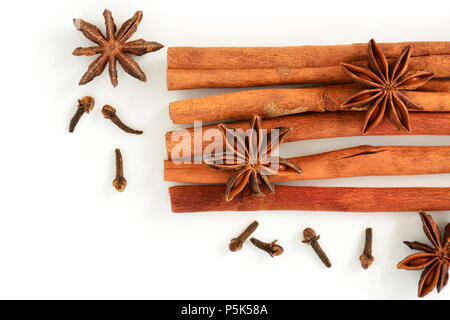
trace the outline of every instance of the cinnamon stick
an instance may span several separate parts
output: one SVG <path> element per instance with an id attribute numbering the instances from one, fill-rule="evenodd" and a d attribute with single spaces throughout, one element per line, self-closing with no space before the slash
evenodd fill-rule
<path id="1" fill-rule="evenodd" d="M 240 69 L 285 67 L 294 68 L 331 66 L 336 65 L 342 62 L 350 63 L 367 60 L 367 42 L 342 45 L 316 45 L 273 47 L 169 47 L 167 54 L 167 65 L 169 69 Z M 407 45 L 412 45 L 413 49 L 411 53 L 412 57 L 450 54 L 450 42 L 444 41 L 442 42 L 412 42 L 378 43 L 378 45 L 388 59 L 397 57 Z"/>
<path id="2" fill-rule="evenodd" d="M 433 92 L 450 92 L 450 79 L 432 79 L 420 87 L 420 91 Z"/>
<path id="3" fill-rule="evenodd" d="M 450 188 L 427 188 L 423 187 L 409 188 L 363 188 L 341 187 L 315 187 L 277 186 L 275 193 L 268 193 L 263 197 L 255 196 L 247 187 L 232 201 L 224 201 L 223 196 L 225 187 L 220 185 L 211 185 L 209 186 L 176 186 L 169 188 L 172 210 L 177 213 L 188 212 L 227 211 L 289 210 L 308 211 L 372 212 L 400 212 L 424 210 L 433 211 L 450 210 Z"/>
<path id="4" fill-rule="evenodd" d="M 361 136 L 361 126 L 366 114 L 359 112 L 326 112 L 324 113 L 307 113 L 295 115 L 291 115 L 270 119 L 266 119 L 262 121 L 263 128 L 269 130 L 279 127 L 292 127 L 291 133 L 285 138 L 285 142 L 326 138 L 357 136 Z M 169 159 L 177 159 L 185 157 L 189 157 L 201 156 L 207 145 L 216 150 L 223 145 L 222 140 L 207 139 L 206 137 L 209 130 L 217 129 L 217 125 L 210 125 L 201 127 L 201 132 L 194 133 L 194 128 L 171 131 L 166 133 L 166 148 Z M 375 128 L 365 135 L 450 135 L 450 113 L 446 112 L 416 112 L 410 114 L 410 119 L 412 130 L 411 132 L 403 131 L 399 130 L 386 118 Z M 236 121 L 227 124 L 229 128 L 247 130 L 249 127 L 249 121 Z"/>
<path id="5" fill-rule="evenodd" d="M 272 182 L 339 178 L 346 177 L 369 176 L 409 175 L 424 174 L 450 173 L 450 146 L 369 146 L 365 145 L 312 155 L 287 159 L 303 169 L 304 174 L 300 175 L 296 173 L 285 173 L 281 171 L 276 175 L 270 177 Z M 202 163 L 180 163 L 167 160 L 164 164 L 164 180 L 176 182 L 214 184 L 227 182 L 231 171 L 213 169 Z"/>
<path id="6" fill-rule="evenodd" d="M 172 102 L 169 106 L 170 117 L 176 124 L 188 124 L 197 121 L 209 122 L 233 119 L 249 119 L 254 115 L 259 115 L 263 118 L 272 118 L 290 114 L 309 112 L 339 111 L 342 103 L 360 87 L 355 84 L 345 84 L 289 89 L 263 89 L 237 92 Z M 415 102 L 422 106 L 426 112 L 450 112 L 450 92 L 434 92 L 410 91 L 406 94 Z M 353 110 L 360 111 L 365 109 Z"/>
<path id="7" fill-rule="evenodd" d="M 345 83 L 351 82 L 340 66 L 329 66 L 325 67 L 297 68 L 273 68 L 267 69 L 263 68 L 255 69 L 167 69 L 167 84 L 168 90 L 180 90 L 204 88 L 238 88 L 280 85 L 301 84 Z M 415 57 L 411 58 L 410 71 L 418 71 L 425 70 L 434 73 L 435 77 L 441 78 L 450 76 L 450 55 L 433 56 Z M 354 65 L 358 65 L 363 67 L 367 67 L 367 62 L 355 62 Z"/>
<path id="8" fill-rule="evenodd" d="M 168 48 L 167 60 L 168 64 L 167 77 L 167 85 L 169 90 L 205 88 L 243 87 L 288 84 L 311 83 L 331 83 L 350 82 L 339 66 L 340 62 L 345 62 L 363 66 L 367 65 L 367 44 L 353 44 L 350 45 L 279 47 L 228 48 L 220 47 L 206 48 L 184 47 L 176 47 Z M 425 70 L 435 73 L 435 77 L 450 77 L 450 42 L 414 42 L 412 43 L 399 43 L 379 44 L 382 50 L 388 59 L 392 59 L 399 55 L 404 47 L 409 44 L 413 45 L 411 64 L 411 70 Z"/>

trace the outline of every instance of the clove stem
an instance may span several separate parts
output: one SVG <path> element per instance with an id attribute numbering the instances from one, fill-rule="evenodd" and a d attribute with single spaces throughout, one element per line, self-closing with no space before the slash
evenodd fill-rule
<path id="1" fill-rule="evenodd" d="M 279 245 L 275 243 L 279 240 L 276 240 L 272 241 L 271 243 L 267 243 L 259 240 L 255 238 L 251 238 L 250 240 L 254 246 L 255 245 L 258 248 L 268 253 L 272 257 L 278 256 L 282 254 L 285 250 Z"/>
<path id="2" fill-rule="evenodd" d="M 69 132 L 74 132 L 74 130 L 79 121 L 83 115 L 84 113 L 88 113 L 88 115 L 93 108 L 95 103 L 93 98 L 88 96 L 87 96 L 80 99 L 79 98 L 78 103 L 77 110 L 72 118 L 70 122 L 69 128 Z"/>
<path id="3" fill-rule="evenodd" d="M 237 251 L 241 249 L 243 244 L 248 238 L 256 229 L 259 225 L 257 221 L 255 221 L 247 227 L 237 238 L 233 238 L 230 242 L 229 247 L 229 249 L 233 252 Z"/>
<path id="4" fill-rule="evenodd" d="M 311 228 L 306 228 L 303 232 L 304 239 L 302 242 L 307 244 L 310 245 L 319 257 L 322 262 L 329 268 L 331 267 L 331 263 L 329 259 L 323 250 L 318 242 L 320 235 L 317 236 L 315 231 Z"/>
<path id="5" fill-rule="evenodd" d="M 113 181 L 113 185 L 116 189 L 118 192 L 122 192 L 125 188 L 127 184 L 127 180 L 124 178 L 123 171 L 123 162 L 122 155 L 120 149 L 115 149 L 116 167 L 116 177 Z"/>
<path id="6" fill-rule="evenodd" d="M 123 123 L 116 113 L 116 109 L 109 105 L 105 105 L 102 109 L 102 113 L 106 119 L 110 119 L 117 126 L 122 130 L 128 133 L 140 135 L 141 134 L 143 134 L 143 131 L 133 129 Z"/>
<path id="7" fill-rule="evenodd" d="M 374 260 L 373 256 L 372 255 L 372 228 L 366 228 L 365 233 L 365 244 L 364 248 L 363 253 L 360 257 L 361 264 L 362 268 L 367 269 L 371 266 Z"/>

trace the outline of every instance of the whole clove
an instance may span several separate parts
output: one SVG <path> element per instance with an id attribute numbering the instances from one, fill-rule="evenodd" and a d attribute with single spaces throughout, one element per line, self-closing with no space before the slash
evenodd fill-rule
<path id="1" fill-rule="evenodd" d="M 76 113 L 75 113 L 70 122 L 69 128 L 69 132 L 74 132 L 74 130 L 79 121 L 84 113 L 88 113 L 89 114 L 92 110 L 94 106 L 95 102 L 94 98 L 93 98 L 89 96 L 86 96 L 81 99 L 78 99 L 78 104 Z"/>
<path id="2" fill-rule="evenodd" d="M 360 257 L 361 265 L 363 269 L 368 269 L 372 264 L 374 260 L 374 258 L 372 255 L 372 228 L 367 228 L 365 231 L 365 244 L 364 248 L 363 253 Z"/>
<path id="3" fill-rule="evenodd" d="M 105 118 L 109 119 L 121 129 L 126 132 L 128 133 L 140 135 L 143 134 L 143 131 L 133 129 L 124 124 L 116 114 L 116 109 L 109 105 L 105 105 L 102 109 L 102 113 Z"/>
<path id="4" fill-rule="evenodd" d="M 114 180 L 113 181 L 113 185 L 118 192 L 122 192 L 125 188 L 127 184 L 127 180 L 124 178 L 123 171 L 123 162 L 122 155 L 120 149 L 115 149 L 116 167 L 116 176 Z"/>
<path id="5" fill-rule="evenodd" d="M 258 248 L 268 253 L 272 257 L 278 256 L 282 254 L 285 250 L 279 245 L 275 243 L 279 240 L 275 240 L 270 243 L 266 243 L 255 238 L 251 238 L 250 241 Z"/>
<path id="6" fill-rule="evenodd" d="M 304 239 L 302 242 L 307 244 L 311 246 L 317 254 L 322 262 L 324 263 L 326 267 L 330 268 L 331 267 L 331 263 L 329 259 L 321 247 L 318 242 L 320 235 L 316 235 L 316 232 L 311 228 L 308 228 L 304 229 L 303 234 Z"/>
<path id="7" fill-rule="evenodd" d="M 255 221 L 251 224 L 236 238 L 231 239 L 229 246 L 230 251 L 234 252 L 237 251 L 241 249 L 243 244 L 248 238 L 256 229 L 259 225 L 257 221 Z"/>

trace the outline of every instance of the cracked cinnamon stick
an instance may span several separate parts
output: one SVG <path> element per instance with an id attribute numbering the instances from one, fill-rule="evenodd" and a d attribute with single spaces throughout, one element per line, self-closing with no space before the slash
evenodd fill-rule
<path id="1" fill-rule="evenodd" d="M 331 83 L 350 82 L 339 67 L 339 63 L 344 62 L 365 66 L 363 61 L 367 61 L 367 44 L 352 44 L 348 45 L 283 47 L 230 47 L 211 47 L 207 48 L 191 47 L 174 47 L 168 48 L 167 59 L 168 66 L 167 75 L 167 85 L 169 90 L 204 88 L 239 87 L 245 87 L 271 85 L 309 83 Z M 413 44 L 411 64 L 412 70 L 426 70 L 435 73 L 435 77 L 450 77 L 450 42 L 407 42 L 402 43 L 390 43 L 378 45 L 389 60 L 399 55 L 405 46 Z"/>
<path id="2" fill-rule="evenodd" d="M 291 133 L 285 138 L 285 142 L 290 142 L 302 140 L 355 136 L 361 136 L 361 124 L 364 120 L 366 114 L 359 112 L 330 112 L 328 113 L 307 113 L 296 115 L 291 115 L 270 119 L 266 119 L 262 121 L 263 127 L 269 130 L 279 127 L 292 127 Z M 386 118 L 375 128 L 365 135 L 450 135 L 450 113 L 444 112 L 429 113 L 421 112 L 415 112 L 410 114 L 411 132 L 403 131 L 399 130 Z M 221 140 L 214 140 L 206 139 L 206 132 L 213 129 L 217 130 L 217 125 L 210 125 L 201 127 L 201 132 L 194 134 L 194 128 L 171 131 L 166 133 L 166 150 L 168 155 L 168 159 L 177 159 L 185 157 L 193 157 L 202 155 L 206 147 L 210 146 L 215 149 L 223 145 Z M 228 128 L 248 130 L 249 126 L 249 122 L 245 120 L 227 123 Z M 201 146 L 196 149 L 195 145 Z"/>
<path id="3" fill-rule="evenodd" d="M 285 115 L 309 112 L 342 111 L 339 106 L 361 86 L 354 84 L 344 84 L 290 89 L 264 89 L 244 91 L 171 102 L 169 106 L 170 118 L 177 124 L 188 124 L 197 121 L 208 122 L 230 120 L 249 119 L 256 114 L 264 118 L 272 118 Z M 407 91 L 407 95 L 416 103 L 420 105 L 428 112 L 450 112 L 450 92 Z M 366 108 L 351 110 L 352 111 L 366 111 Z M 447 86 L 441 82 L 440 86 Z M 450 80 L 444 80 L 444 82 L 450 82 Z"/>
<path id="4" fill-rule="evenodd" d="M 246 187 L 233 201 L 225 202 L 223 196 L 225 187 L 220 185 L 210 185 L 208 186 L 176 186 L 169 188 L 172 211 L 176 213 L 191 212 L 224 211 L 249 211 L 272 210 L 319 211 L 364 212 L 402 212 L 424 210 L 435 211 L 450 210 L 450 188 L 428 188 L 424 187 L 406 188 L 364 188 L 342 187 L 316 187 L 276 186 L 276 192 L 267 194 L 263 197 L 256 196 Z"/>
<path id="5" fill-rule="evenodd" d="M 369 146 L 365 145 L 312 155 L 287 159 L 303 169 L 303 175 L 295 173 L 285 173 L 279 172 L 279 175 L 269 176 L 272 182 L 325 179 L 361 176 L 375 176 L 406 175 L 450 173 L 450 146 Z M 230 171 L 213 169 L 205 164 L 185 163 L 177 163 L 166 159 L 164 163 L 164 180 L 176 182 L 213 184 L 226 182 L 230 175 Z"/>

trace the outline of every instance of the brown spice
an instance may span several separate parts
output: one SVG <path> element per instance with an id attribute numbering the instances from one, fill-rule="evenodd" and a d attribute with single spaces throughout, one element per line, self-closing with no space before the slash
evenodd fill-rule
<path id="1" fill-rule="evenodd" d="M 341 62 L 341 66 L 352 81 L 364 87 L 354 94 L 341 104 L 341 108 L 345 110 L 352 110 L 365 107 L 370 104 L 362 130 L 363 134 L 377 126 L 386 113 L 391 122 L 400 129 L 411 132 L 408 109 L 421 110 L 424 108 L 409 97 L 407 91 L 414 90 L 422 86 L 433 77 L 433 73 L 424 71 L 408 72 L 409 63 L 411 55 L 411 45 L 405 47 L 393 64 L 389 65 L 388 61 L 373 39 L 369 41 L 368 52 L 368 63 L 369 69 Z"/>
<path id="2" fill-rule="evenodd" d="M 450 146 L 372 146 L 365 145 L 287 159 L 303 169 L 303 175 L 290 171 L 279 171 L 278 175 L 269 176 L 272 182 L 325 179 L 362 176 L 416 175 L 423 174 L 450 173 Z M 181 163 L 165 160 L 164 165 L 164 181 L 211 184 L 226 183 L 229 178 L 229 171 L 213 170 L 205 164 L 187 163 Z M 421 165 L 417 165 L 419 158 Z"/>
<path id="3" fill-rule="evenodd" d="M 259 116 L 254 116 L 250 123 L 250 133 L 247 138 L 247 132 L 239 132 L 228 129 L 225 124 L 219 124 L 218 126 L 227 147 L 233 154 L 225 153 L 205 159 L 205 164 L 215 169 L 232 170 L 232 174 L 229 175 L 225 191 L 225 201 L 230 201 L 238 194 L 249 184 L 253 192 L 259 196 L 264 196 L 259 185 L 264 184 L 271 192 L 275 192 L 275 188 L 269 177 L 281 174 L 302 174 L 301 168 L 292 162 L 274 155 L 286 137 L 290 133 L 291 128 L 283 127 L 271 132 L 269 137 L 267 131 L 263 130 L 261 126 L 261 120 Z"/>
<path id="4" fill-rule="evenodd" d="M 322 262 L 324 263 L 327 268 L 331 268 L 331 263 L 329 259 L 321 247 L 318 242 L 320 235 L 317 236 L 315 232 L 312 228 L 308 228 L 304 229 L 303 234 L 304 239 L 302 242 L 307 244 L 311 246 L 317 254 Z"/>
<path id="5" fill-rule="evenodd" d="M 80 119 L 84 113 L 88 113 L 89 114 L 92 110 L 94 106 L 95 102 L 94 98 L 87 96 L 83 97 L 83 98 L 78 100 L 78 104 L 76 113 L 75 113 L 70 122 L 69 128 L 69 132 L 73 132 Z"/>
<path id="6" fill-rule="evenodd" d="M 275 243 L 279 240 L 275 240 L 269 243 L 264 242 L 259 240 L 255 238 L 251 238 L 250 241 L 258 248 L 268 253 L 272 257 L 278 256 L 282 254 L 285 250 L 279 245 Z"/>
<path id="7" fill-rule="evenodd" d="M 340 85 L 326 85 L 298 88 L 284 88 L 264 89 L 241 91 L 171 102 L 169 106 L 169 115 L 175 124 L 191 124 L 195 121 L 209 122 L 230 120 L 249 119 L 254 115 L 258 115 L 265 119 L 300 113 L 313 112 L 342 111 L 341 104 L 361 86 L 355 84 L 344 84 Z M 450 92 L 427 92 L 420 89 L 408 92 L 408 97 L 417 104 L 424 107 L 423 111 L 432 112 L 439 112 L 450 111 Z M 353 112 L 366 111 L 370 106 L 346 110 Z"/>
<path id="8" fill-rule="evenodd" d="M 256 229 L 259 225 L 257 221 L 255 221 L 247 227 L 237 238 L 233 238 L 230 242 L 229 247 L 230 251 L 234 252 L 239 250 L 241 249 L 243 244 L 248 238 Z"/>
<path id="9" fill-rule="evenodd" d="M 127 180 L 124 178 L 123 169 L 123 162 L 122 155 L 120 149 L 115 149 L 116 167 L 116 176 L 114 180 L 113 181 L 113 185 L 118 192 L 123 192 L 127 184 Z"/>
<path id="10" fill-rule="evenodd" d="M 89 82 L 102 73 L 109 62 L 109 73 L 111 82 L 115 88 L 118 84 L 116 61 L 121 64 L 125 72 L 142 81 L 146 82 L 146 76 L 137 63 L 127 54 L 131 54 L 140 56 L 160 49 L 164 46 L 156 42 L 149 42 L 142 39 L 128 42 L 127 41 L 136 31 L 138 26 L 142 19 L 143 15 L 142 11 L 136 12 L 133 17 L 122 24 L 116 35 L 116 27 L 111 13 L 108 9 L 103 12 L 106 26 L 106 37 L 104 37 L 100 30 L 95 26 L 81 19 L 74 19 L 75 27 L 83 33 L 86 38 L 98 44 L 98 46 L 83 48 L 78 48 L 74 50 L 73 55 L 85 55 L 90 56 L 100 54 L 98 58 L 91 63 L 87 71 L 80 80 L 79 85 L 83 85 Z"/>
<path id="11" fill-rule="evenodd" d="M 181 213 L 186 212 L 231 211 L 250 211 L 271 210 L 296 211 L 328 211 L 351 212 L 393 212 L 416 211 L 418 207 L 431 211 L 437 211 L 450 210 L 450 188 L 429 188 L 421 187 L 399 188 L 365 188 L 343 187 L 306 187 L 277 185 L 277 193 L 269 193 L 264 197 L 253 196 L 251 190 L 245 189 L 234 200 L 229 202 L 223 201 L 223 185 L 194 186 L 175 186 L 169 188 L 170 198 L 173 212 Z"/>
<path id="12" fill-rule="evenodd" d="M 339 66 L 341 62 L 351 63 L 367 67 L 367 44 L 361 44 L 317 46 L 278 47 L 170 47 L 167 51 L 167 85 L 169 90 L 228 87 L 249 87 L 288 84 L 313 83 L 342 83 L 350 80 Z M 411 70 L 426 70 L 435 73 L 436 77 L 450 77 L 450 42 L 407 42 L 403 43 L 381 43 L 380 47 L 390 61 L 401 53 L 402 49 L 408 45 L 413 45 L 411 64 Z"/>
<path id="13" fill-rule="evenodd" d="M 129 133 L 139 135 L 143 134 L 143 131 L 133 129 L 124 124 L 116 114 L 116 109 L 109 105 L 105 105 L 102 109 L 102 113 L 106 119 L 109 119 L 121 129 L 126 132 Z"/>
<path id="14" fill-rule="evenodd" d="M 363 269 L 368 269 L 372 264 L 374 260 L 374 258 L 372 255 L 372 228 L 367 228 L 365 231 L 365 244 L 364 248 L 363 253 L 360 257 L 360 259 L 361 265 Z"/>
<path id="15" fill-rule="evenodd" d="M 436 224 L 431 216 L 422 211 L 419 212 L 421 218 L 425 234 L 432 244 L 432 247 L 422 243 L 405 241 L 404 242 L 409 248 L 423 252 L 412 254 L 397 264 L 397 268 L 408 270 L 417 270 L 424 269 L 419 281 L 418 296 L 423 297 L 432 291 L 436 286 L 438 293 L 447 285 L 449 276 L 450 256 L 450 223 L 446 224 L 445 232 L 442 238 L 439 228 Z"/>
<path id="16" fill-rule="evenodd" d="M 365 116 L 362 112 L 325 112 L 323 113 L 307 113 L 295 115 L 291 115 L 270 119 L 262 119 L 262 125 L 269 131 L 274 128 L 279 127 L 292 127 L 292 132 L 285 138 L 285 143 L 295 141 L 328 138 L 358 136 L 361 134 L 361 124 L 364 120 Z M 369 135 L 450 135 L 450 112 L 414 112 L 410 114 L 411 132 L 403 131 L 398 131 L 390 122 L 387 118 L 384 118 L 378 126 L 366 134 Z M 202 127 L 202 134 L 194 133 L 194 128 L 190 128 L 166 132 L 166 146 L 167 154 L 169 159 L 178 159 L 184 157 L 192 157 L 202 155 L 206 147 L 218 150 L 223 146 L 221 139 L 216 139 L 212 141 L 203 138 L 205 133 L 212 129 L 215 130 L 216 125 L 207 125 Z M 249 127 L 248 121 L 235 121 L 227 123 L 228 128 L 247 130 Z M 183 137 L 181 141 L 175 137 Z M 188 150 L 184 154 L 180 151 Z"/>

